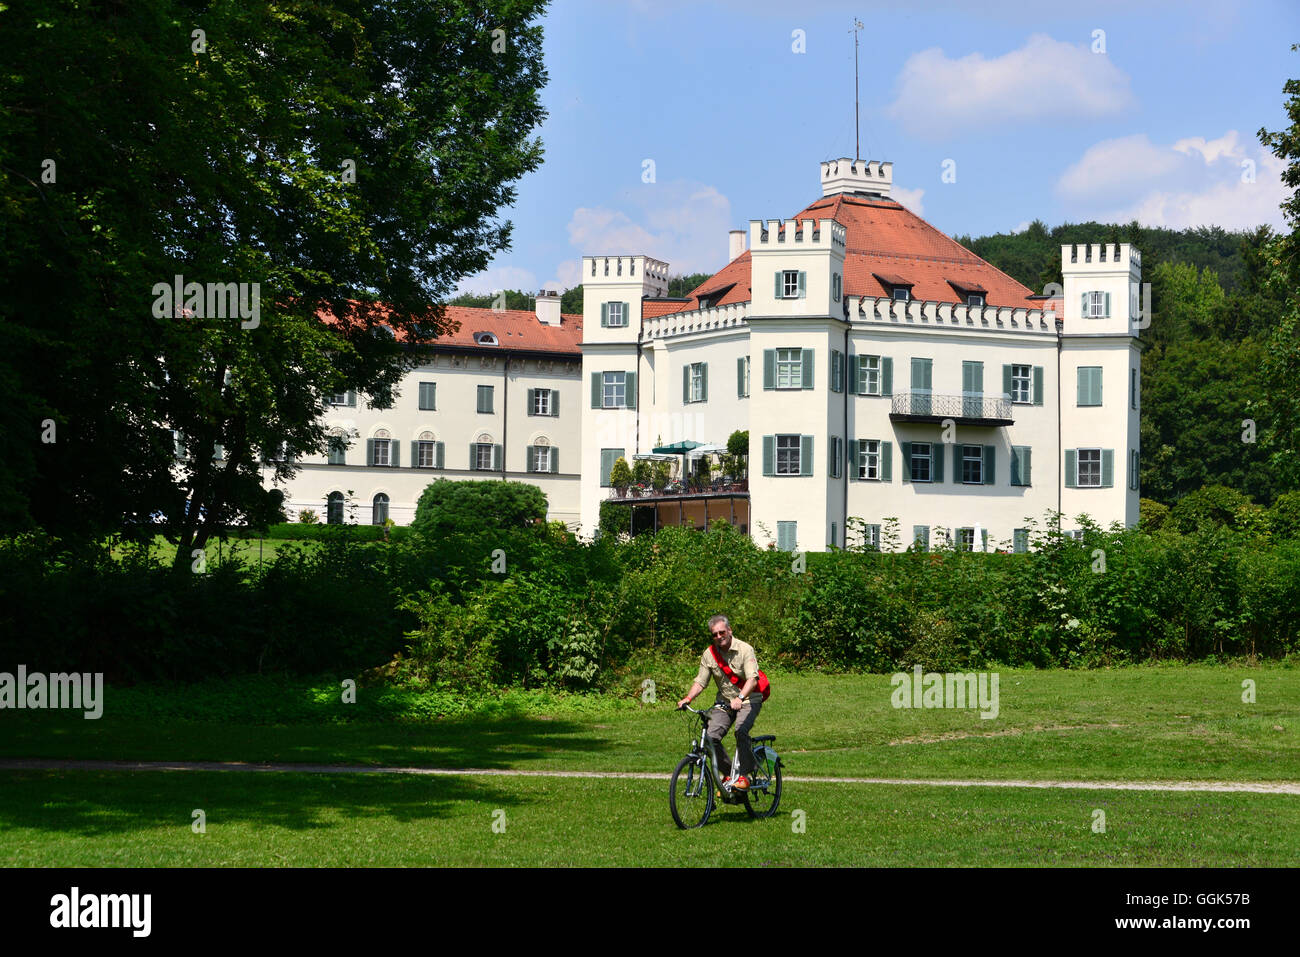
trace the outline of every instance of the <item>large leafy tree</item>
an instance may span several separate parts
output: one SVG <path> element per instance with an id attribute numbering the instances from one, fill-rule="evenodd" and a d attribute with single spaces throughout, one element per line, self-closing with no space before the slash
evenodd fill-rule
<path id="1" fill-rule="evenodd" d="M 546 77 L 541 63 L 540 0 L 300 0 L 250 5 L 241 0 L 32 1 L 0 7 L 0 382 L 6 393 L 0 455 L 0 521 L 7 530 L 36 525 L 58 534 L 91 537 L 166 515 L 181 564 L 226 522 L 274 515 L 278 499 L 264 484 L 264 460 L 283 478 L 294 455 L 324 449 L 320 418 L 329 394 L 353 388 L 379 406 L 389 403 L 406 361 L 402 343 L 434 337 L 448 324 L 436 303 L 509 244 L 510 227 L 499 215 L 515 198 L 511 183 L 540 164 L 538 91 Z M 213 308 L 212 294 L 170 301 L 163 291 L 180 275 L 185 283 L 244 284 L 246 313 L 232 317 Z"/>

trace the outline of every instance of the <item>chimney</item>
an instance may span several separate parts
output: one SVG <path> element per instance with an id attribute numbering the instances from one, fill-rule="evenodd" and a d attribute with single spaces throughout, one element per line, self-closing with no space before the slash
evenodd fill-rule
<path id="1" fill-rule="evenodd" d="M 733 261 L 745 251 L 746 239 L 746 232 L 743 230 L 731 230 L 729 233 L 729 255 L 728 262 Z"/>
<path id="2" fill-rule="evenodd" d="M 551 326 L 559 326 L 561 322 L 561 298 L 559 293 L 551 290 L 543 290 L 537 295 L 535 309 L 539 322 Z"/>

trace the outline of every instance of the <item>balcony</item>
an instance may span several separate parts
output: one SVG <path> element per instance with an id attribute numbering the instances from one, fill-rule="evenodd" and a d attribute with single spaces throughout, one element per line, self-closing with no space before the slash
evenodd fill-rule
<path id="1" fill-rule="evenodd" d="M 646 504 L 655 501 L 736 496 L 748 496 L 748 479 L 733 481 L 715 481 L 706 485 L 686 484 L 679 482 L 671 482 L 661 491 L 647 485 L 633 485 L 627 489 L 608 488 L 608 496 L 610 500 L 623 504 Z"/>
<path id="2" fill-rule="evenodd" d="M 925 392 L 903 392 L 893 394 L 890 416 L 891 422 L 914 423 L 940 423 L 950 419 L 958 424 L 976 426 L 1008 426 L 1014 424 L 1011 399 L 1003 397 L 934 394 Z"/>

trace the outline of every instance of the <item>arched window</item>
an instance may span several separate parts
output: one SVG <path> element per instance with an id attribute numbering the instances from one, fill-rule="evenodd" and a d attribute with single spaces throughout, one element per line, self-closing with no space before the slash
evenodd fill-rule
<path id="1" fill-rule="evenodd" d="M 340 492 L 336 491 L 331 493 L 327 497 L 327 524 L 343 524 L 344 518 L 344 495 Z"/>
<path id="2" fill-rule="evenodd" d="M 372 524 L 377 525 L 383 525 L 389 517 L 389 496 L 384 493 L 379 493 L 374 496 L 372 504 Z"/>

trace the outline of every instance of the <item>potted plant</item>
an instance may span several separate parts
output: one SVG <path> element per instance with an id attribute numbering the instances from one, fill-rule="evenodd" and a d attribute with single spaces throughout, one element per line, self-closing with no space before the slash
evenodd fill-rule
<path id="1" fill-rule="evenodd" d="M 617 491 L 619 497 L 624 497 L 632 481 L 632 472 L 625 458 L 620 457 L 614 462 L 610 472 L 610 483 Z"/>
<path id="2" fill-rule="evenodd" d="M 657 461 L 653 468 L 651 478 L 652 485 L 655 490 L 662 492 L 669 482 L 671 470 L 668 461 Z"/>

